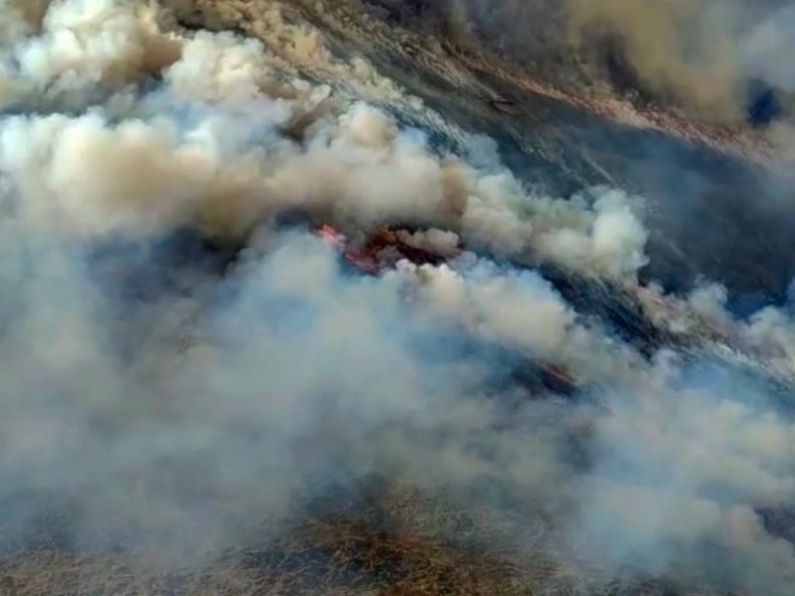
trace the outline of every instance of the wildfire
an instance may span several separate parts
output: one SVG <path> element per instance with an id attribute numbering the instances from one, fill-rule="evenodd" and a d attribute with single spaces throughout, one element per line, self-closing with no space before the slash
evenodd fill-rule
<path id="1" fill-rule="evenodd" d="M 410 235 L 408 231 L 399 229 L 381 228 L 361 240 L 352 241 L 343 233 L 329 224 L 323 224 L 316 232 L 317 236 L 326 244 L 340 253 L 346 262 L 365 274 L 377 274 L 393 266 L 400 261 L 407 260 L 417 264 L 438 264 L 443 262 L 450 256 L 437 253 L 427 248 L 414 246 L 409 241 Z"/>
<path id="2" fill-rule="evenodd" d="M 359 272 L 368 275 L 376 275 L 392 267 L 402 260 L 407 260 L 416 264 L 440 264 L 459 252 L 440 254 L 431 250 L 409 244 L 412 234 L 406 230 L 399 229 L 381 228 L 361 240 L 352 241 L 338 229 L 328 224 L 324 224 L 316 230 L 317 237 L 340 254 L 345 261 Z M 557 393 L 570 394 L 577 390 L 578 380 L 571 370 L 562 364 L 544 363 L 537 368 L 538 380 L 542 386 Z"/>
<path id="3" fill-rule="evenodd" d="M 342 251 L 345 249 L 347 242 L 346 236 L 333 227 L 327 224 L 325 224 L 316 231 L 316 235 L 326 244 L 330 247 Z"/>

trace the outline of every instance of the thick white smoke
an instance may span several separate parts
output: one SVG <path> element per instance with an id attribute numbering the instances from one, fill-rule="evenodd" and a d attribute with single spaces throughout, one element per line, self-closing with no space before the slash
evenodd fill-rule
<path id="1" fill-rule="evenodd" d="M 546 262 L 596 283 L 637 290 L 636 275 L 647 262 L 640 201 L 619 190 L 595 189 L 569 199 L 538 196 L 499 164 L 476 165 L 433 149 L 424 132 L 400 126 L 399 116 L 373 104 L 374 87 L 401 96 L 397 85 L 383 85 L 369 64 L 336 60 L 315 30 L 282 21 L 274 6 L 266 16 L 266 43 L 223 33 L 182 31 L 159 5 L 118 0 L 59 0 L 28 11 L 27 4 L 1 3 L 0 224 L 0 372 L 0 497 L 35 491 L 74 496 L 84 507 L 80 539 L 117 534 L 174 551 L 198 539 L 223 544 L 254 519 L 280 520 L 295 499 L 376 473 L 430 490 L 440 487 L 460 492 L 485 484 L 550 521 L 551 532 L 538 547 L 615 573 L 673 577 L 720 588 L 786 595 L 795 583 L 794 546 L 765 529 L 760 510 L 790 504 L 795 495 L 792 449 L 795 427 L 780 403 L 739 373 L 662 351 L 650 360 L 616 338 L 604 324 L 581 315 L 530 266 Z M 400 263 L 396 269 L 370 277 L 344 270 L 338 254 L 303 227 L 328 223 L 362 236 L 389 225 L 412 228 L 399 234 L 405 243 L 446 257 L 446 265 Z M 514 372 L 540 364 L 570 373 L 577 397 L 543 399 L 518 381 Z M 691 295 L 686 316 L 732 326 L 721 291 L 714 286 Z M 791 359 L 791 341 L 773 313 L 761 313 L 746 326 L 754 346 L 774 344 Z M 243 248 L 233 264 L 208 265 L 190 249 L 203 243 Z"/>
<path id="2" fill-rule="evenodd" d="M 127 77 L 145 78 L 151 72 L 138 64 L 150 38 L 165 39 L 165 34 L 135 26 L 155 19 L 149 10 L 142 13 L 128 5 L 101 6 L 91 23 L 103 41 L 118 40 L 118 46 L 102 46 L 96 69 L 85 70 L 87 58 L 71 69 L 59 61 L 44 65 L 49 54 L 45 51 L 39 73 L 31 73 L 23 61 L 11 84 L 25 85 L 29 80 L 69 80 L 79 92 L 92 85 L 118 92 L 102 104 L 94 104 L 82 114 L 22 115 L 4 120 L 0 134 L 7 149 L 2 156 L 2 168 L 19 192 L 55 210 L 79 232 L 93 234 L 124 230 L 128 225 L 145 227 L 199 225 L 208 233 L 239 235 L 273 214 L 289 209 L 301 209 L 343 224 L 372 225 L 388 223 L 443 224 L 463 234 L 465 239 L 502 255 L 521 256 L 535 251 L 537 258 L 558 260 L 572 267 L 614 277 L 631 276 L 644 262 L 642 250 L 647 236 L 631 211 L 629 198 L 616 191 L 591 205 L 528 195 L 509 172 L 481 172 L 454 158 L 434 155 L 419 131 L 399 131 L 390 115 L 364 104 L 339 101 L 335 109 L 326 89 L 295 79 L 279 80 L 259 42 L 240 42 L 227 35 L 202 34 L 182 41 L 181 58 L 160 71 L 164 85 L 141 98 L 130 88 L 117 88 Z M 54 6 L 77 21 L 82 6 L 67 3 Z M 43 45 L 59 56 L 55 41 L 27 42 L 25 48 Z M 125 74 L 123 78 L 103 79 L 114 68 Z M 146 30 L 145 40 L 130 33 Z M 46 33 L 58 40 L 61 32 Z"/>

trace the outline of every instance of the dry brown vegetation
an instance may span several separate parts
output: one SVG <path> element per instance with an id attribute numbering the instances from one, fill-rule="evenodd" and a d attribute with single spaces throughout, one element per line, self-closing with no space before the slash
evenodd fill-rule
<path id="1" fill-rule="evenodd" d="M 555 574 L 554 566 L 538 562 L 520 565 L 510 556 L 482 543 L 483 534 L 474 517 L 408 490 L 383 492 L 376 498 L 356 502 L 336 511 L 307 518 L 273 539 L 225 551 L 200 568 L 164 569 L 157 560 L 143 554 L 97 552 L 78 553 L 53 546 L 22 553 L 0 565 L 0 594 L 9 596 L 115 594 L 133 595 L 188 594 L 206 595 L 223 594 L 534 594 L 532 585 Z"/>
<path id="2" fill-rule="evenodd" d="M 177 567 L 145 549 L 134 552 L 110 551 L 79 552 L 40 540 L 36 551 L 21 552 L 11 559 L 0 560 L 0 596 L 85 596 L 92 595 L 157 596 L 190 594 L 199 596 L 272 594 L 277 595 L 317 594 L 338 596 L 355 595 L 556 595 L 645 595 L 684 594 L 658 583 L 628 585 L 594 575 L 585 583 L 582 575 L 526 548 L 518 548 L 523 536 L 530 543 L 527 524 L 519 524 L 487 509 L 465 508 L 445 497 L 429 497 L 407 487 L 378 488 L 323 513 L 299 516 L 295 523 L 267 540 L 258 537 L 266 534 L 267 524 L 251 533 L 252 539 L 197 562 Z"/>

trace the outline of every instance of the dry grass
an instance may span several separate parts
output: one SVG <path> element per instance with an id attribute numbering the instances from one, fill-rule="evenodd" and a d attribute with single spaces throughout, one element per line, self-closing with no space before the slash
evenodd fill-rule
<path id="1" fill-rule="evenodd" d="M 352 504 L 332 512 L 303 519 L 275 538 L 226 550 L 200 569 L 164 570 L 159 562 L 139 553 L 75 553 L 53 547 L 22 554 L 0 565 L 0 595 L 16 596 L 114 594 L 129 595 L 194 594 L 200 595 L 251 594 L 419 594 L 532 594 L 531 583 L 515 562 L 491 548 L 479 545 L 481 533 L 470 519 L 454 507 L 446 508 L 411 491 L 391 491 Z"/>
<path id="2" fill-rule="evenodd" d="M 455 500 L 441 496 L 430 497 L 407 487 L 378 487 L 356 496 L 346 495 L 331 507 L 324 502 L 310 515 L 305 514 L 274 536 L 271 523 L 251 530 L 250 537 L 189 567 L 165 563 L 153 552 L 94 551 L 81 552 L 40 541 L 37 547 L 0 562 L 0 596 L 85 596 L 92 595 L 158 596 L 187 594 L 200 596 L 273 594 L 278 595 L 320 594 L 327 595 L 518 595 L 659 596 L 685 593 L 653 581 L 645 585 L 616 583 L 614 578 L 600 577 L 594 570 L 586 584 L 582 570 L 569 569 L 540 554 L 531 554 L 530 548 L 516 549 L 516 543 L 534 543 L 526 518 L 521 524 L 487 510 L 459 506 Z"/>

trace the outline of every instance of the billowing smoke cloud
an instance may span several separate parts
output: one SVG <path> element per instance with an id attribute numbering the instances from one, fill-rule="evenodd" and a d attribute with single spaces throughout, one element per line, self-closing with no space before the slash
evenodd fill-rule
<path id="1" fill-rule="evenodd" d="M 184 32 L 162 6 L 122 0 L 60 0 L 48 4 L 2 3 L 2 45 L 0 140 L 0 197 L 2 201 L 0 329 L 0 497 L 4 499 L 17 540 L 40 505 L 27 495 L 42 493 L 77 502 L 75 542 L 155 548 L 164 555 L 228 545 L 261 519 L 276 533 L 296 500 L 324 495 L 327 485 L 349 486 L 374 474 L 432 491 L 496 496 L 488 506 L 513 502 L 521 520 L 544 520 L 549 529 L 531 545 L 516 537 L 519 553 L 542 549 L 587 578 L 589 568 L 614 577 L 662 577 L 711 589 L 787 595 L 795 584 L 795 550 L 765 523 L 762 511 L 787 506 L 795 496 L 792 450 L 795 428 L 784 405 L 759 380 L 702 351 L 641 354 L 599 319 L 579 312 L 532 267 L 544 263 L 601 287 L 638 293 L 637 273 L 647 262 L 641 200 L 616 189 L 592 189 L 567 199 L 532 193 L 493 156 L 478 165 L 433 148 L 425 132 L 401 126 L 399 116 L 375 105 L 374 97 L 415 105 L 364 62 L 337 60 L 310 26 L 284 22 L 276 5 L 262 19 L 274 32 L 272 45 L 222 32 Z M 679 327 L 696 335 L 709 325 L 737 326 L 755 349 L 791 353 L 781 311 L 762 312 L 746 324 L 733 321 L 719 286 L 707 286 L 680 302 L 648 288 L 650 311 L 667 301 L 686 312 Z M 402 243 L 442 256 L 443 264 L 407 262 L 370 276 L 352 268 L 311 230 L 326 223 L 363 237 L 387 226 L 399 228 Z M 522 382 L 520 373 L 535 367 L 566 371 L 573 396 L 551 396 Z"/>

